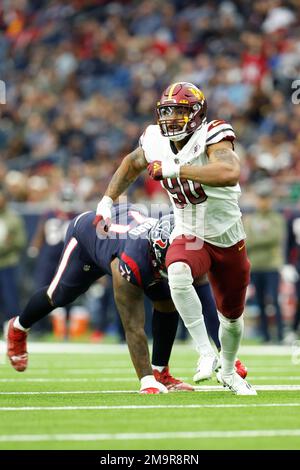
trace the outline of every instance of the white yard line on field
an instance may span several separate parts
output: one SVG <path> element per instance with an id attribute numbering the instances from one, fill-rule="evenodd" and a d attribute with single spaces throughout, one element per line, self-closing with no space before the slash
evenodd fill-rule
<path id="1" fill-rule="evenodd" d="M 74 369 L 66 368 L 67 369 L 60 368 L 53 367 L 48 369 L 40 368 L 30 368 L 29 371 L 32 374 L 39 374 L 43 375 L 52 374 L 58 374 L 60 373 L 64 375 L 66 374 L 73 375 L 78 375 L 82 374 L 91 375 L 109 375 L 107 376 L 119 374 L 126 375 L 131 375 L 135 373 L 132 366 L 121 368 L 100 368 L 102 367 L 91 369 L 93 368 L 89 368 L 85 369 L 84 367 L 79 369 L 79 368 Z M 182 371 L 186 373 L 188 370 L 182 368 Z M 266 368 L 263 370 L 266 371 Z"/>
<path id="2" fill-rule="evenodd" d="M 31 377 L 31 378 L 22 376 L 17 378 L 0 378 L 0 383 L 62 383 L 90 382 L 107 383 L 119 383 L 136 382 L 139 380 L 135 377 L 80 377 L 76 378 L 62 377 L 51 377 L 47 378 L 43 377 Z M 290 381 L 300 381 L 300 376 L 262 376 L 264 377 L 256 376 L 251 376 L 251 381 L 272 380 L 277 380 L 281 381 L 285 380 Z M 181 377 L 182 380 L 189 380 L 189 377 Z"/>
<path id="3" fill-rule="evenodd" d="M 41 371 L 43 373 L 53 373 L 53 370 L 64 373 L 75 374 L 85 373 L 92 374 L 99 374 L 99 373 L 107 375 L 122 374 L 130 374 L 133 370 L 132 366 L 128 365 L 127 367 L 118 368 L 113 366 L 109 368 L 105 367 L 93 368 L 89 368 L 85 369 L 84 367 L 80 368 L 73 369 L 69 368 L 63 369 L 64 368 L 59 369 L 55 367 L 47 369 L 42 368 L 30 368 L 30 372 L 37 372 Z M 299 366 L 292 364 L 288 364 L 277 366 L 272 364 L 272 366 L 264 365 L 266 366 L 250 366 L 249 369 L 251 373 L 258 372 L 285 372 L 290 373 L 299 371 Z M 192 364 L 190 367 L 177 367 L 174 361 L 174 365 L 171 371 L 175 370 L 176 374 L 186 374 L 189 369 L 193 372 Z"/>
<path id="4" fill-rule="evenodd" d="M 58 391 L 46 391 L 1 391 L 0 396 L 8 396 L 13 395 L 17 396 L 30 395 L 65 395 L 96 394 L 94 395 L 103 394 L 113 394 L 120 393 L 118 394 L 138 393 L 138 390 L 80 390 Z M 254 389 L 261 391 L 300 391 L 300 385 L 257 385 Z M 195 386 L 195 392 L 228 392 L 224 387 L 220 385 L 214 386 Z"/>
<path id="5" fill-rule="evenodd" d="M 155 405 L 111 405 L 71 406 L 37 406 L 15 407 L 0 407 L 0 412 L 13 411 L 56 411 L 99 410 L 129 410 L 152 409 L 203 409 L 208 408 L 212 409 L 223 408 L 252 408 L 287 407 L 300 407 L 300 402 L 298 403 L 269 403 L 263 404 L 259 403 L 241 404 L 236 403 L 230 404 L 197 404 L 175 405 L 163 405 L 159 404 Z"/>
<path id="6" fill-rule="evenodd" d="M 299 366 L 291 363 L 278 366 L 272 362 L 272 366 L 267 365 L 261 366 L 256 365 L 256 364 L 252 367 L 251 365 L 249 368 L 249 372 L 251 373 L 258 372 L 262 372 L 266 373 L 271 372 L 287 372 L 285 373 L 299 372 Z"/>
<path id="7" fill-rule="evenodd" d="M 254 385 L 254 388 L 258 391 L 300 391 L 300 385 L 270 385 L 266 384 L 268 385 Z M 221 391 L 228 391 L 223 386 L 217 385 L 216 386 L 212 385 L 213 386 L 195 386 L 195 391 L 198 392 Z"/>
<path id="8" fill-rule="evenodd" d="M 59 382 L 63 383 L 82 382 L 118 382 L 116 383 L 123 382 L 134 382 L 134 381 L 138 382 L 138 379 L 134 377 L 132 378 L 83 378 L 63 378 L 59 377 L 43 378 L 38 377 L 30 378 L 25 378 L 21 377 L 16 379 L 12 378 L 0 378 L 0 382 L 6 383 L 5 382 L 11 383 L 18 382 L 16 383 L 24 382 L 28 383 L 32 382 L 43 383 Z"/>
<path id="9" fill-rule="evenodd" d="M 300 429 L 279 429 L 277 430 L 247 430 L 225 431 L 200 431 L 143 433 L 121 433 L 111 434 L 107 433 L 81 434 L 36 434 L 4 435 L 0 436 L 0 442 L 50 442 L 57 441 L 61 442 L 68 441 L 102 441 L 133 440 L 187 439 L 238 438 L 279 437 L 287 437 L 300 436 Z"/>
<path id="10" fill-rule="evenodd" d="M 129 394 L 136 393 L 137 395 L 138 391 L 136 390 L 103 390 L 105 391 L 97 390 L 72 390 L 68 391 L 25 391 L 19 392 L 15 391 L 9 392 L 0 392 L 0 396 L 4 395 L 17 395 L 15 396 L 22 395 L 72 395 L 89 394 L 93 394 L 97 395 L 102 394 L 113 394 L 117 393 L 124 394 L 124 393 Z M 300 385 L 299 388 L 300 390 Z"/>
<path id="11" fill-rule="evenodd" d="M 54 367 L 52 368 L 43 368 L 31 367 L 27 370 L 31 374 L 39 374 L 44 375 L 53 374 L 74 375 L 86 374 L 87 375 L 108 375 L 108 376 L 117 374 L 124 375 L 130 375 L 134 374 L 132 366 L 129 366 L 121 368 L 114 368 L 113 366 L 110 368 L 78 368 L 74 369 L 66 368 L 67 369 Z M 259 372 L 261 371 L 265 373 L 270 371 L 282 372 L 289 373 L 298 372 L 299 368 L 295 365 L 288 365 L 279 367 L 274 366 L 270 367 L 265 365 L 261 367 L 253 367 L 249 368 L 250 373 Z M 175 367 L 176 372 L 174 375 L 184 374 L 188 373 L 187 367 Z M 193 372 L 191 368 L 191 375 Z M 298 377 L 300 378 L 300 374 Z"/>
<path id="12" fill-rule="evenodd" d="M 128 354 L 128 349 L 126 344 L 104 344 L 76 343 L 56 343 L 34 342 L 29 342 L 28 347 L 29 353 L 37 353 L 44 354 L 51 353 L 55 354 L 68 353 L 72 354 L 76 353 L 83 354 L 100 354 L 106 353 L 111 355 L 122 354 Z M 241 346 L 239 353 L 240 356 L 244 355 L 255 356 L 290 356 L 292 351 L 292 346 L 260 345 L 254 345 L 252 346 Z M 176 352 L 184 353 L 184 352 L 188 353 L 195 350 L 191 344 L 184 345 L 176 344 Z M 0 340 L 0 349 L 5 347 L 4 342 Z"/>
<path id="13" fill-rule="evenodd" d="M 266 376 L 250 376 L 250 380 L 258 381 L 265 380 L 282 380 L 299 381 L 300 383 L 300 375 L 294 376 L 287 376 L 283 375 L 279 376 L 271 376 L 264 375 Z"/>

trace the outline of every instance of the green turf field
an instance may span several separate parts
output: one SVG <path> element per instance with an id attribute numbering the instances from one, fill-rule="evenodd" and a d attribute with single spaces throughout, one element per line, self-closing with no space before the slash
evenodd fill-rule
<path id="1" fill-rule="evenodd" d="M 258 390 L 258 397 L 237 397 L 220 387 L 215 379 L 205 383 L 194 392 L 179 392 L 156 396 L 144 396 L 136 393 L 139 385 L 130 361 L 126 346 L 112 345 L 99 346 L 72 344 L 67 345 L 32 343 L 29 369 L 24 373 L 17 373 L 7 364 L 0 365 L 0 449 L 172 449 L 300 449 L 300 365 L 293 364 L 291 353 L 288 348 L 252 346 L 244 347 L 239 355 L 250 371 L 248 379 Z M 175 345 L 170 368 L 173 374 L 191 382 L 197 357 L 191 346 Z"/>

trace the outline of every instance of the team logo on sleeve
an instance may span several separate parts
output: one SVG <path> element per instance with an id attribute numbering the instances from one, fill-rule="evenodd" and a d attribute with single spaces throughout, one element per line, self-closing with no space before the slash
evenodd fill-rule
<path id="1" fill-rule="evenodd" d="M 121 264 L 120 267 L 120 272 L 121 276 L 125 278 L 129 283 L 131 279 L 131 274 L 132 272 L 128 266 L 126 265 L 122 266 Z"/>
<path id="2" fill-rule="evenodd" d="M 156 161 L 151 162 L 147 167 L 149 175 L 155 180 L 162 179 L 162 164 L 161 162 L 156 160 Z"/>
<path id="3" fill-rule="evenodd" d="M 155 174 L 159 171 L 161 170 L 161 163 L 158 162 L 154 162 L 153 167 L 154 174 Z"/>

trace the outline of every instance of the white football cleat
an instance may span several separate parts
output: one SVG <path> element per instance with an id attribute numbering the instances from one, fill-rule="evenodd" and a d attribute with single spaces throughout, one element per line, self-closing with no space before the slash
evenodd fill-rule
<path id="1" fill-rule="evenodd" d="M 245 379 L 248 373 L 247 367 L 237 358 L 235 362 L 235 372 L 236 372 L 244 379 Z M 215 369 L 216 374 L 221 368 L 221 360 L 219 356 L 218 359 Z"/>
<path id="2" fill-rule="evenodd" d="M 221 369 L 221 360 L 219 356 L 218 355 L 216 365 L 214 371 L 217 372 Z"/>
<path id="3" fill-rule="evenodd" d="M 193 380 L 196 383 L 198 383 L 205 380 L 211 379 L 214 373 L 218 363 L 218 358 L 216 355 L 212 354 L 210 355 L 204 355 L 200 356 L 200 357 L 197 364 L 196 374 L 194 375 Z"/>
<path id="4" fill-rule="evenodd" d="M 238 395 L 257 395 L 257 393 L 255 389 L 245 380 L 239 375 L 235 372 L 231 375 L 225 376 L 223 376 L 221 371 L 220 371 L 215 375 L 217 375 L 217 379 L 219 383 L 223 384 L 223 386 L 227 388 L 235 394 Z"/>

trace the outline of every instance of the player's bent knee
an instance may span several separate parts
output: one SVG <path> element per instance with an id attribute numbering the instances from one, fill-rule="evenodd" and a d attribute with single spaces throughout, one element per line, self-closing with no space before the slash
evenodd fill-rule
<path id="1" fill-rule="evenodd" d="M 238 304 L 228 303 L 224 303 L 220 305 L 217 305 L 218 312 L 221 312 L 224 317 L 229 319 L 230 320 L 235 320 L 243 315 L 245 309 L 245 305 L 244 301 Z"/>
<path id="2" fill-rule="evenodd" d="M 173 262 L 168 268 L 168 274 L 169 284 L 171 289 L 183 289 L 189 287 L 193 284 L 193 278 L 190 266 L 183 262 Z"/>
<path id="3" fill-rule="evenodd" d="M 235 320 L 239 318 L 243 315 L 244 311 L 244 305 L 240 306 L 227 308 L 228 307 L 226 307 L 218 306 L 218 311 L 223 313 L 222 314 L 222 315 L 229 320 Z"/>
<path id="4" fill-rule="evenodd" d="M 68 304 L 72 302 L 78 297 L 74 292 L 69 289 L 62 286 L 58 286 L 53 293 L 51 297 L 51 302 L 54 307 L 63 307 Z"/>

